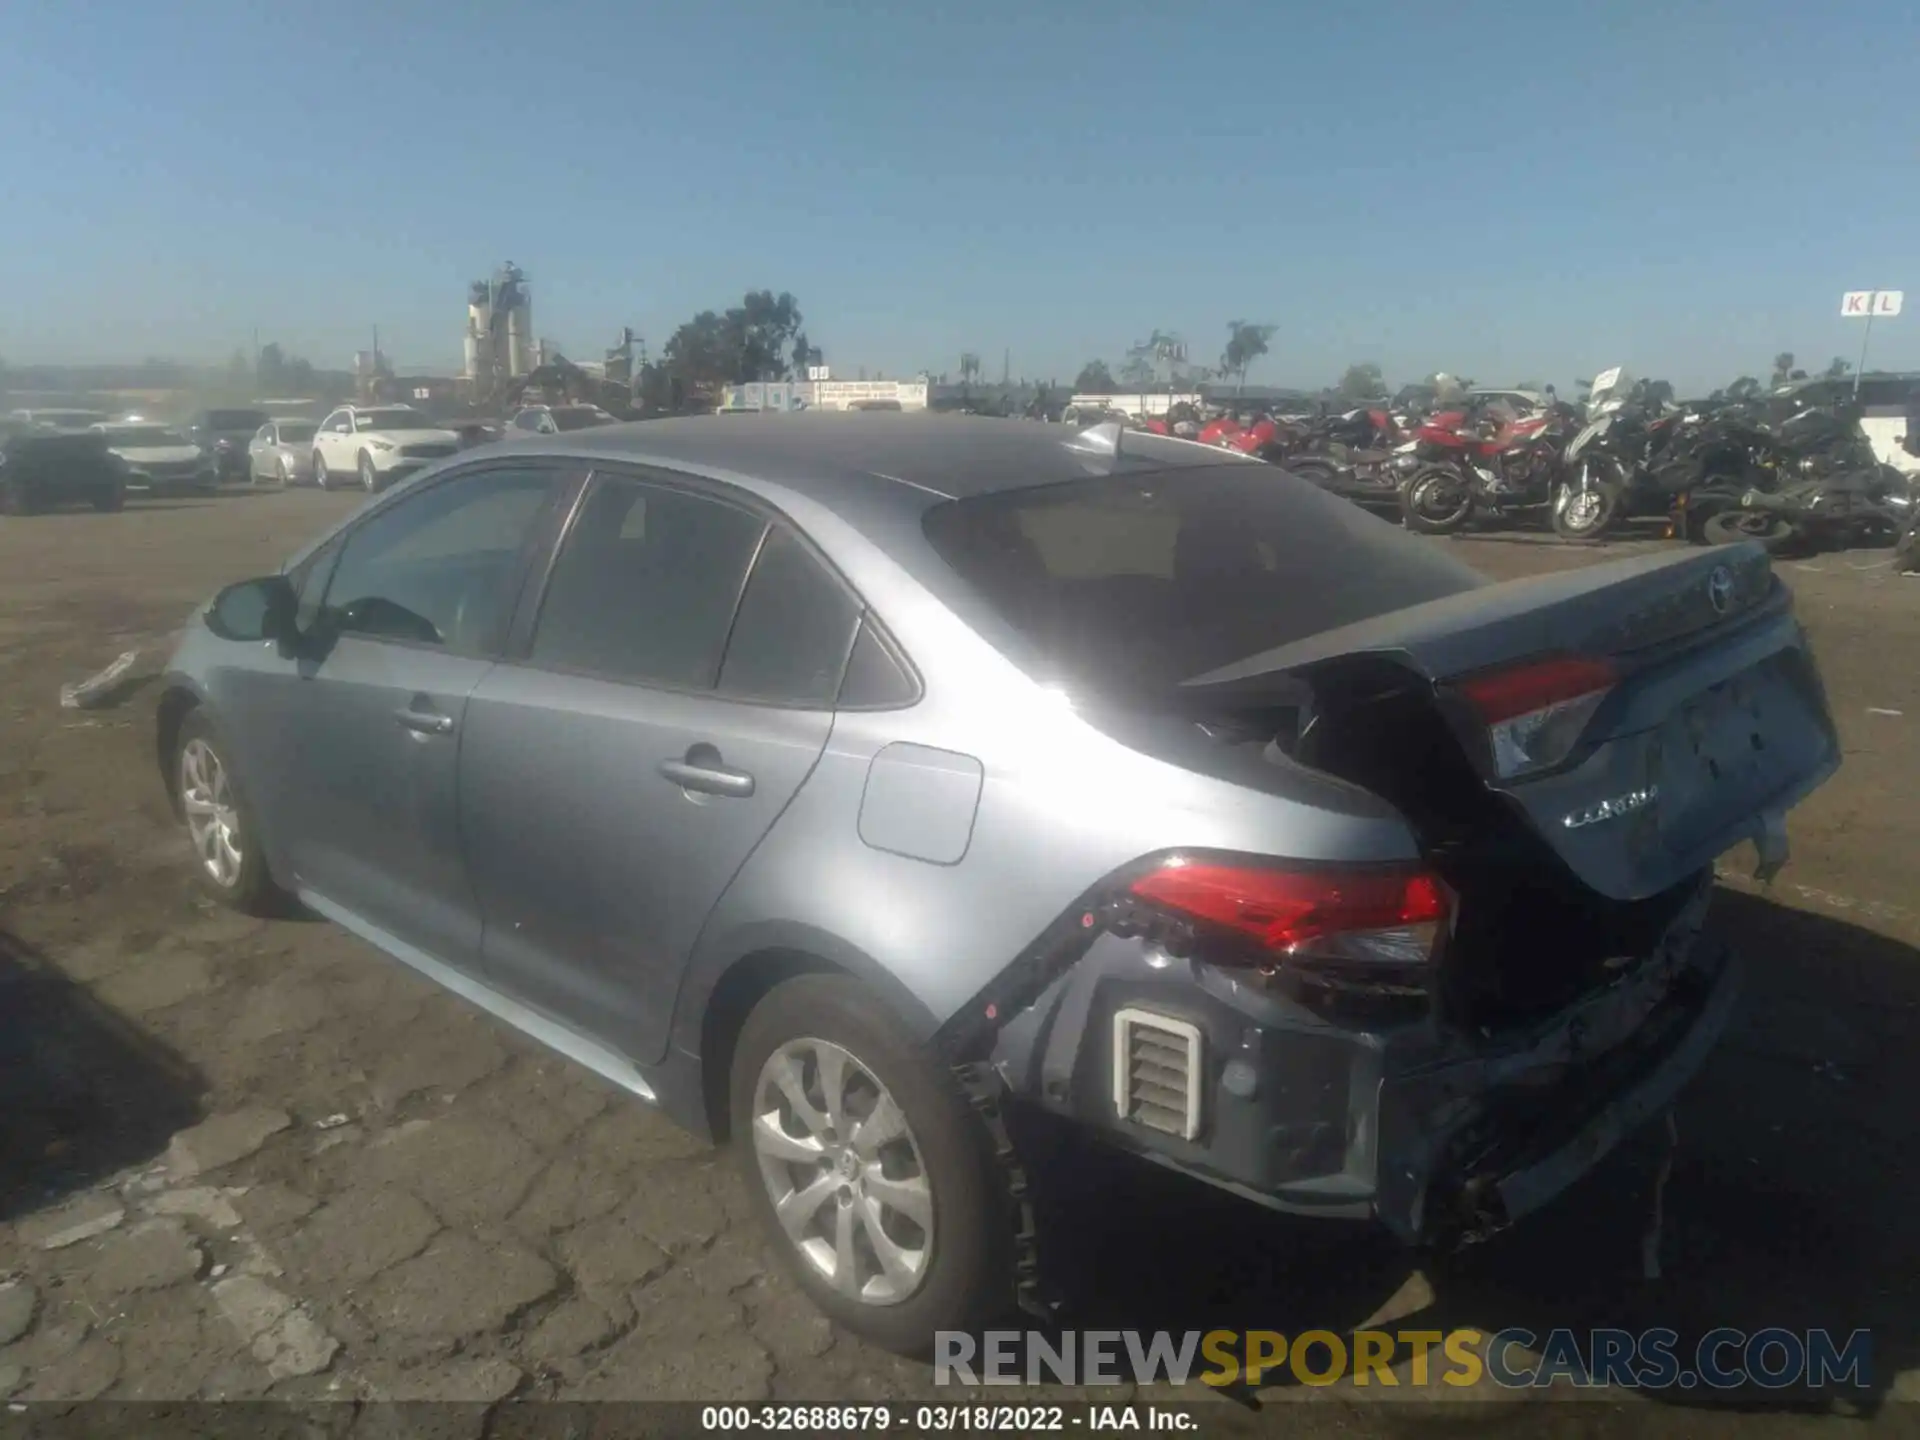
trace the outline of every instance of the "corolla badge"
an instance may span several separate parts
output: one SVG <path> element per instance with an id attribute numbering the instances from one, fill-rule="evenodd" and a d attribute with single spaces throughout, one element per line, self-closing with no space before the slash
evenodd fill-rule
<path id="1" fill-rule="evenodd" d="M 1619 818 L 1647 808 L 1657 802 L 1659 791 L 1657 785 L 1616 796 L 1572 812 L 1563 817 L 1564 828 L 1576 829 Z"/>
<path id="2" fill-rule="evenodd" d="M 1725 614 L 1733 600 L 1734 582 L 1732 573 L 1726 565 L 1715 566 L 1708 579 L 1707 586 L 1708 599 L 1716 613 Z"/>

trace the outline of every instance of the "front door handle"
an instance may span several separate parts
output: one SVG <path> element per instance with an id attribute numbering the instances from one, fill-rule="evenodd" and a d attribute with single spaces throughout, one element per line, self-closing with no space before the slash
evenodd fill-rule
<path id="1" fill-rule="evenodd" d="M 429 735 L 450 733 L 454 728 L 454 721 L 450 716 L 411 709 L 402 709 L 395 712 L 395 719 L 401 726 L 417 733 Z"/>
<path id="2" fill-rule="evenodd" d="M 748 773 L 726 767 L 717 749 L 708 745 L 696 745 L 690 749 L 684 759 L 662 761 L 658 768 L 660 774 L 685 790 L 732 798 L 750 798 L 755 792 L 755 778 Z"/>

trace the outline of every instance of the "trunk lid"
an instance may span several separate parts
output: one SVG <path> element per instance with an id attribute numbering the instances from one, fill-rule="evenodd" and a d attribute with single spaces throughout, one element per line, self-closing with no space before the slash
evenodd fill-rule
<path id="1" fill-rule="evenodd" d="M 1418 678 L 1484 786 L 1586 886 L 1611 901 L 1640 901 L 1678 886 L 1744 840 L 1755 840 L 1767 875 L 1785 860 L 1783 814 L 1837 769 L 1840 750 L 1820 680 L 1787 594 L 1758 545 L 1637 558 L 1466 591 L 1320 633 L 1192 678 L 1181 689 L 1202 709 L 1253 710 L 1306 681 L 1383 665 Z M 1538 768 L 1503 774 L 1484 713 L 1470 700 L 1475 682 L 1541 661 L 1569 664 L 1603 661 L 1614 676 L 1562 756 Z M 1421 777 L 1402 775 L 1401 795 L 1419 793 Z"/>

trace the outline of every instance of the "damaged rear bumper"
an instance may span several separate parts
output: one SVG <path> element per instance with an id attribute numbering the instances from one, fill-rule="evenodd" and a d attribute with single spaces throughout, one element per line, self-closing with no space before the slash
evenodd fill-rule
<path id="1" fill-rule="evenodd" d="M 1480 1238 L 1545 1205 L 1666 1108 L 1703 1064 L 1725 1027 L 1740 984 L 1733 956 L 1699 940 L 1709 890 L 1703 886 L 1655 947 L 1621 978 L 1521 1033 L 1473 1037 L 1429 1019 L 1375 1028 L 1335 1021 L 1245 983 L 1230 971 L 1168 956 L 1142 941 L 1104 935 L 996 1036 L 993 1062 L 1018 1099 L 1072 1120 L 1145 1157 L 1279 1210 L 1334 1218 L 1376 1219 L 1409 1243 L 1459 1244 Z M 1138 1106 L 1127 1088 L 1141 1018 L 1166 1028 L 1145 1042 L 1185 1077 L 1190 1106 Z"/>

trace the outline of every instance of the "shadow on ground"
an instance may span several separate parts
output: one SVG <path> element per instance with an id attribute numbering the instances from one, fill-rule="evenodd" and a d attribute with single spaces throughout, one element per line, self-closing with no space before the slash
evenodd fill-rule
<path id="1" fill-rule="evenodd" d="M 1920 951 L 1848 923 L 1723 888 L 1712 922 L 1748 963 L 1742 1008 L 1708 1067 L 1683 1096 L 1661 1231 L 1661 1277 L 1645 1277 L 1642 1252 L 1663 1145 L 1655 1132 L 1635 1138 L 1554 1206 L 1489 1242 L 1448 1258 L 1409 1255 L 1375 1229 L 1287 1219 L 1120 1155 L 1073 1152 L 1073 1165 L 1048 1165 L 1045 1240 L 1049 1265 L 1069 1295 L 1068 1324 L 1077 1329 L 1348 1331 L 1359 1327 L 1421 1266 L 1436 1301 L 1390 1328 L 1526 1328 L 1543 1340 L 1556 1328 L 1673 1328 L 1684 1365 L 1700 1337 L 1714 1328 L 1872 1331 L 1871 1384 L 1844 1397 L 1856 1411 L 1874 1411 L 1898 1372 L 1920 1366 L 1920 1207 L 1914 1204 L 1920 1118 Z M 1831 1397 L 1802 1389 L 1728 1394 L 1676 1389 L 1652 1392 L 1661 1403 L 1831 1410 Z"/>
<path id="2" fill-rule="evenodd" d="M 192 1066 L 92 997 L 38 953 L 4 930 L 0 930 L 0 1222 L 8 1221 L 157 1155 L 175 1132 L 198 1122 L 204 1083 Z"/>

